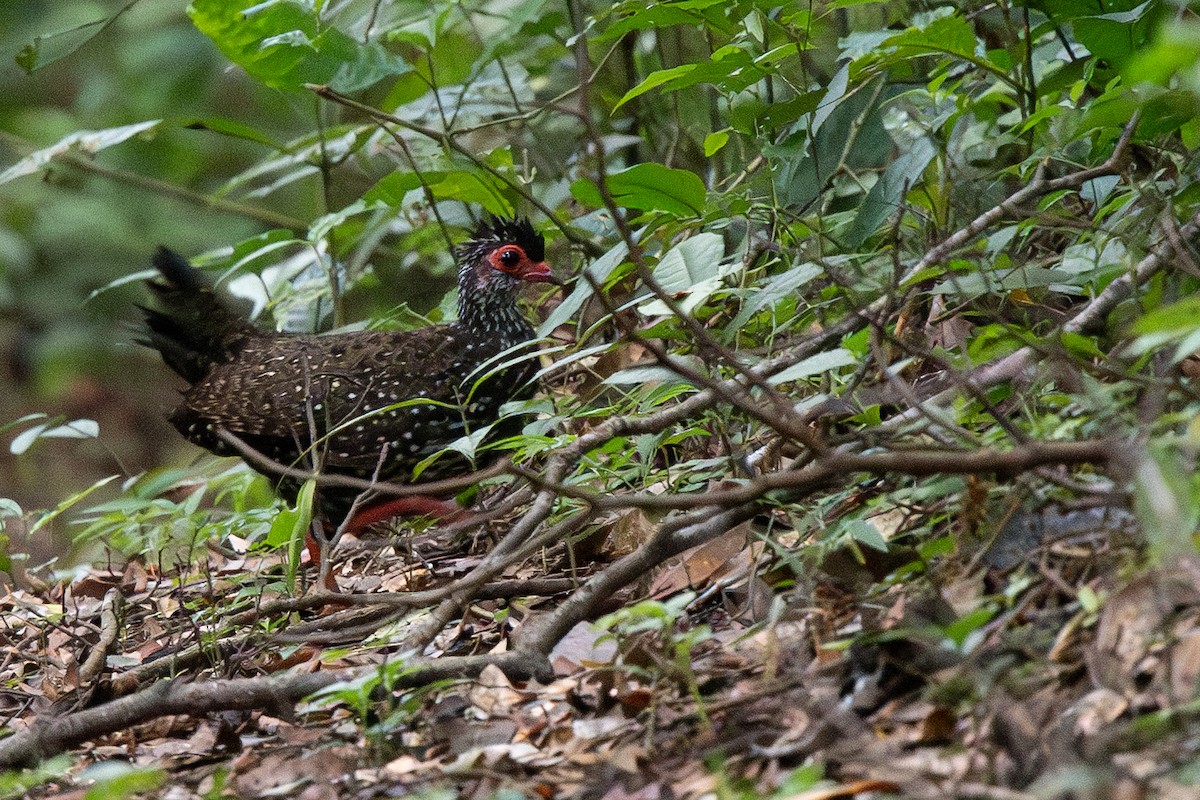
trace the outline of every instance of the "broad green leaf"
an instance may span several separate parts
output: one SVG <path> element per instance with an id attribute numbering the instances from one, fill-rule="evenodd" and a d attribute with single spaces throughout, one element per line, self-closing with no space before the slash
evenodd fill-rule
<path id="1" fill-rule="evenodd" d="M 1132 332 L 1139 335 L 1168 332 L 1190 331 L 1200 327 L 1200 296 L 1192 295 L 1174 303 L 1156 309 L 1148 313 L 1135 322 L 1132 327 Z"/>
<path id="2" fill-rule="evenodd" d="M 668 167 L 655 163 L 644 163 L 607 176 L 607 187 L 614 201 L 620 206 L 646 211 L 661 211 L 680 218 L 701 216 L 708 196 L 703 181 L 692 172 Z M 598 208 L 604 206 L 601 194 L 593 181 L 582 179 L 571 184 L 571 194 L 585 204 Z"/>
<path id="3" fill-rule="evenodd" d="M 435 198 L 442 199 L 457 200 L 482 206 L 490 213 L 502 216 L 511 216 L 514 212 L 513 206 L 505 196 L 502 188 L 489 176 L 483 173 L 457 170 L 445 173 L 441 180 L 428 186 Z"/>
<path id="4" fill-rule="evenodd" d="M 1135 51 L 1122 70 L 1123 78 L 1130 83 L 1145 81 L 1167 86 L 1174 78 L 1200 61 L 1200 24 L 1194 20 L 1182 20 L 1176 19 L 1159 27 L 1153 44 Z"/>
<path id="5" fill-rule="evenodd" d="M 667 251 L 653 271 L 653 276 L 666 293 L 686 292 L 701 282 L 728 274 L 732 270 L 727 264 L 723 264 L 724 243 L 720 235 L 709 232 L 701 232 Z"/>
<path id="6" fill-rule="evenodd" d="M 733 262 L 724 259 L 724 242 L 719 235 L 709 232 L 703 232 L 684 241 L 667 251 L 653 271 L 653 277 L 666 294 L 678 299 L 682 312 L 689 313 L 709 298 L 722 284 L 723 278 L 733 272 L 736 267 Z M 641 306 L 642 313 L 650 316 L 670 314 L 670 310 L 662 300 L 654 299 Z"/>
<path id="7" fill-rule="evenodd" d="M 257 3 L 252 0 L 194 0 L 187 10 L 196 27 L 211 39 L 225 55 L 253 78 L 276 89 L 301 90 L 307 84 L 332 84 L 341 91 L 349 92 L 369 86 L 386 77 L 400 75 L 412 70 L 408 64 L 376 43 L 363 45 L 333 27 L 322 28 L 314 12 L 298 3 L 279 0 Z"/>
<path id="8" fill-rule="evenodd" d="M 899 56 L 908 57 L 925 53 L 953 55 L 970 60 L 977 58 L 977 40 L 973 29 L 969 22 L 959 16 L 945 16 L 934 20 L 923 28 L 910 28 L 899 34 L 887 39 L 882 43 L 883 47 L 894 49 Z"/>
<path id="9" fill-rule="evenodd" d="M 160 769 L 134 765 L 114 760 L 110 760 L 97 763 L 85 769 L 78 777 L 89 786 L 82 800 L 119 800 L 149 793 L 161 786 L 166 779 L 166 773 Z"/>
<path id="10" fill-rule="evenodd" d="M 927 137 L 921 136 L 904 148 L 901 153 L 885 170 L 868 193 L 845 238 L 845 245 L 851 249 L 858 248 L 891 215 L 897 212 L 904 193 L 918 184 L 926 168 L 936 154 L 933 142 Z"/>
<path id="11" fill-rule="evenodd" d="M 1106 14 L 1076 17 L 1071 26 L 1076 38 L 1086 46 L 1092 55 L 1119 69 L 1124 67 L 1130 58 L 1148 41 L 1158 19 L 1163 16 L 1165 11 L 1156 0 L 1149 0 L 1137 5 L 1119 0 L 1113 3 L 1104 3 L 1107 8 L 1126 6 L 1125 10 L 1116 10 Z"/>
<path id="12" fill-rule="evenodd" d="M 396 208 L 400 207 L 408 193 L 421 187 L 421 178 L 412 172 L 404 172 L 397 171 L 387 174 L 382 178 L 364 194 L 362 198 L 369 208 L 376 203 L 382 203 L 388 206 Z M 444 173 L 423 173 L 424 178 L 431 181 L 440 180 L 444 177 Z"/>
<path id="13" fill-rule="evenodd" d="M 571 293 L 547 318 L 538 330 L 538 336 L 544 337 L 549 335 L 554 329 L 568 321 L 594 293 L 591 283 L 581 277 L 576 283 Z M 586 272 L 601 286 L 616 267 L 622 264 L 629 250 L 624 242 L 620 242 L 587 267 Z"/>
<path id="14" fill-rule="evenodd" d="M 772 178 L 781 201 L 788 205 L 805 206 L 812 202 L 835 174 L 840 171 L 842 165 L 859 158 L 874 164 L 893 145 L 883 125 L 878 107 L 884 89 L 882 80 L 874 79 L 854 91 L 842 92 L 848 79 L 844 67 L 831 82 L 824 98 L 808 118 L 802 117 L 789 128 L 795 131 L 791 138 L 778 145 L 765 145 L 762 152 L 774 166 Z"/>
<path id="15" fill-rule="evenodd" d="M 829 351 L 819 353 L 804 359 L 783 370 L 768 377 L 767 382 L 771 385 L 776 385 L 820 374 L 852 364 L 857 363 L 857 358 L 849 351 L 843 348 L 836 348 Z"/>

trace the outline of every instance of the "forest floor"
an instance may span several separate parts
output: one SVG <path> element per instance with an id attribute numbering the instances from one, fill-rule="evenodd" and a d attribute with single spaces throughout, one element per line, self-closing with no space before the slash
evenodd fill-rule
<path id="1" fill-rule="evenodd" d="M 759 518 L 662 566 L 650 579 L 617 595 L 604 624 L 579 624 L 550 655 L 554 679 L 521 682 L 488 665 L 473 679 L 442 680 L 400 689 L 405 639 L 431 612 L 376 605 L 370 600 L 436 586 L 468 572 L 488 547 L 486 537 L 450 543 L 435 528 L 415 536 L 343 541 L 335 556 L 337 581 L 348 600 L 313 607 L 287 594 L 281 559 L 214 547 L 185 573 L 135 560 L 120 569 L 80 571 L 70 582 L 7 591 L 0 604 L 0 698 L 10 731 L 23 731 L 38 717 L 64 717 L 160 681 L 195 682 L 294 672 L 357 671 L 357 681 L 333 685 L 301 704 L 161 716 L 98 736 L 0 785 L 5 795 L 38 798 L 378 798 L 404 796 L 572 798 L 990 798 L 1194 798 L 1200 795 L 1200 561 L 1189 556 L 1151 565 L 1129 514 L 1111 510 L 1011 510 L 992 526 L 953 520 L 937 541 L 911 542 L 903 532 L 923 510 L 910 508 L 870 519 L 888 546 L 825 548 L 818 560 L 798 557 L 813 540 Z M 580 582 L 622 550 L 620 533 L 638 530 L 637 513 L 615 520 L 605 540 L 550 550 L 506 574 L 423 649 L 426 657 L 500 653 L 527 620 L 555 607 Z"/>

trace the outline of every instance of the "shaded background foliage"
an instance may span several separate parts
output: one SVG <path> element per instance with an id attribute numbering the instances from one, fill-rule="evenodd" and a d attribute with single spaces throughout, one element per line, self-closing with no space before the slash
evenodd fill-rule
<path id="1" fill-rule="evenodd" d="M 9 493 L 26 507 L 49 507 L 104 473 L 135 474 L 183 452 L 159 418 L 172 398 L 153 356 L 130 346 L 124 329 L 141 289 L 127 281 L 159 241 L 185 251 L 258 300 L 263 317 L 284 328 L 310 330 L 371 318 L 402 327 L 445 316 L 452 268 L 446 246 L 480 213 L 554 213 L 550 250 L 561 271 L 607 250 L 602 279 L 628 301 L 643 293 L 618 248 L 596 178 L 633 215 L 655 275 L 682 305 L 753 362 L 813 325 L 826 324 L 889 290 L 928 287 L 909 304 L 965 310 L 973 326 L 922 342 L 962 368 L 1016 348 L 1078 298 L 1096 292 L 1146 250 L 1144 233 L 1165 205 L 1191 208 L 1192 145 L 1199 134 L 1190 75 L 1197 49 L 1189 10 L 1168 2 L 961 4 L 882 2 L 783 3 L 713 0 L 667 3 L 263 3 L 198 0 L 190 5 L 20 3 L 7 10 L 3 99 L 5 164 L 0 270 L 5 369 L 0 420 L 40 411 L 100 420 L 98 441 L 45 442 L 0 464 Z M 1037 215 L 995 228 L 979 245 L 895 288 L 898 268 L 1030 179 L 1041 164 L 1054 173 L 1103 159 L 1137 112 L 1136 184 L 1105 176 L 1084 187 L 1085 208 L 1071 192 L 1043 199 Z M 855 382 L 852 365 L 868 353 L 862 337 L 777 383 L 835 370 L 822 384 L 831 396 Z M 580 285 L 552 320 L 563 323 L 582 310 L 583 345 L 604 340 L 586 327 L 600 316 Z M 693 349 L 686 328 L 668 315 L 650 329 L 682 354 Z M 580 94 L 576 26 L 584 28 L 595 81 Z M 325 84 L 365 105 L 352 109 L 317 97 L 306 85 Z M 1112 342 L 1063 341 L 1063 356 L 1087 358 Z M 748 448 L 754 435 L 726 419 L 718 427 Z M 1189 292 L 1188 278 L 1159 290 L 1164 300 Z M 637 307 L 651 320 L 667 310 L 644 299 Z M 1078 426 L 1083 433 L 1113 423 L 1102 415 Z M 107 132 L 68 142 L 75 131 Z M 611 380 L 625 386 L 651 372 Z"/>
<path id="2" fill-rule="evenodd" d="M 1056 726 L 1093 687 L 1124 692 L 1132 726 L 1142 710 L 1174 712 L 1162 664 L 1087 675 L 1108 653 L 1103 618 L 1143 564 L 1195 553 L 1200 487 L 1194 472 L 1200 308 L 1195 254 L 1200 23 L 1184 2 L 753 2 L 265 2 L 196 0 L 191 4 L 21 4 L 4 46 L 31 74 L 4 72 L 0 300 L 5 306 L 0 424 L 33 412 L 99 420 L 99 438 L 33 441 L 46 419 L 26 419 L 4 432 L 19 453 L 0 462 L 6 489 L 33 518 L 107 473 L 145 474 L 87 514 L 83 535 L 144 555 L 214 537 L 281 544 L 298 514 L 271 506 L 266 481 L 182 447 L 160 421 L 172 394 L 157 358 L 128 344 L 139 273 L 156 242 L 177 246 L 254 305 L 262 323 L 296 331 L 348 325 L 415 326 L 451 312 L 449 246 L 485 212 L 531 214 L 546 232 L 559 274 L 588 277 L 563 292 L 535 295 L 552 361 L 536 420 L 509 447 L 556 495 L 526 511 L 482 560 L 527 546 L 556 556 L 627 586 L 655 570 L 655 544 L 674 553 L 742 529 L 767 554 L 745 568 L 761 603 L 747 626 L 779 622 L 786 610 L 812 626 L 802 654 L 835 662 L 845 685 L 858 684 L 856 643 L 898 668 L 903 697 L 927 690 L 985 775 L 1019 787 L 1058 767 L 1057 729 L 1004 725 L 1006 679 L 1055 695 L 1043 710 Z M 1053 580 L 1025 554 L 1083 517 L 1039 515 L 1046 503 L 1082 500 L 1120 510 L 1119 525 L 1088 528 L 1101 554 L 1055 554 Z M 685 625 L 691 599 L 675 595 L 670 606 L 621 609 L 634 631 L 654 612 L 676 676 L 699 699 L 690 649 L 713 630 Z M 596 616 L 579 590 L 512 637 L 519 655 L 547 656 L 554 628 Z M 1179 639 L 1195 636 L 1195 602 L 1142 618 L 1144 662 L 1180 607 Z M 246 603 L 257 603 L 275 572 L 231 577 Z M 995 460 L 1015 454 L 1027 459 L 995 479 Z M 871 699 L 854 708 L 835 700 L 866 729 Z M 987 545 L 1001 533 L 1011 551 L 997 558 Z M 210 487 L 218 508 L 203 507 L 195 485 Z M 636 432 L 604 427 L 616 419 L 645 425 Z M 987 377 L 1019 353 L 1020 369 Z M 1075 325 L 1080 309 L 1098 309 L 1097 319 Z"/>

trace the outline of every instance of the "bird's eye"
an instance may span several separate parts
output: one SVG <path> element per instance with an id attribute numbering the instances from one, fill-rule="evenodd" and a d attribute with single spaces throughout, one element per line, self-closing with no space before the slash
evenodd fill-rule
<path id="1" fill-rule="evenodd" d="M 508 248 L 501 251 L 499 255 L 499 260 L 502 265 L 507 268 L 514 268 L 521 260 L 521 253 L 519 249 L 515 248 Z"/>

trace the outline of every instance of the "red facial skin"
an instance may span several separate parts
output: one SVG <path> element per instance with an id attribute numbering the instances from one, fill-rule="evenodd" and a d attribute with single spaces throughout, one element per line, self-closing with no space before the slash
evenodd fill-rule
<path id="1" fill-rule="evenodd" d="M 533 262 L 519 245 L 506 245 L 495 250 L 487 256 L 489 262 L 494 269 L 525 281 L 558 283 L 546 262 Z"/>

